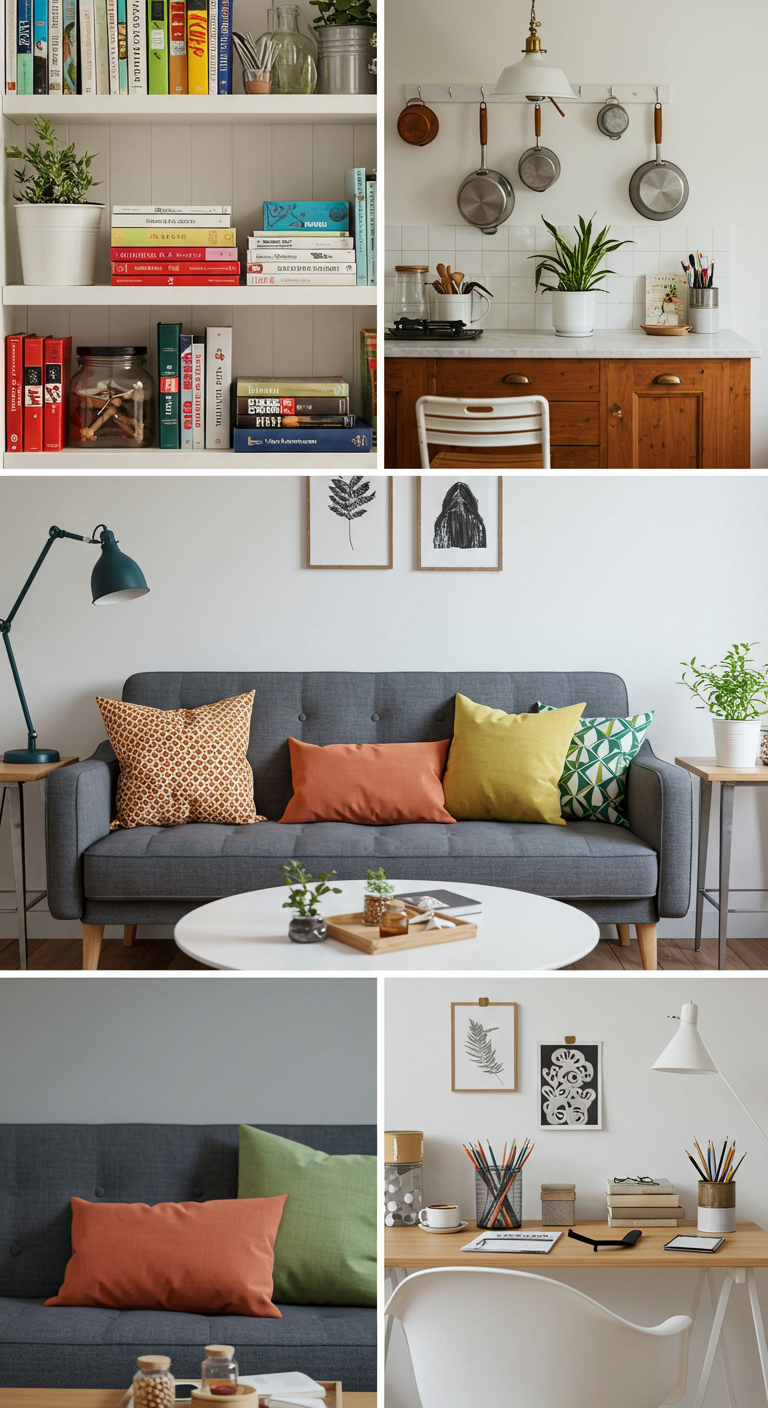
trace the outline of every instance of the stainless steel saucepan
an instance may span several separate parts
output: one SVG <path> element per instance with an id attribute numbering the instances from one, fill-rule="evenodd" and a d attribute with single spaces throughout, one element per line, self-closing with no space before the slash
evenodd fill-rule
<path id="1" fill-rule="evenodd" d="M 629 188 L 630 198 L 635 209 L 646 218 L 658 221 L 671 219 L 683 209 L 687 202 L 689 194 L 688 180 L 682 170 L 673 163 L 663 160 L 661 155 L 662 133 L 662 104 L 657 102 L 655 106 L 654 120 L 656 149 L 656 159 L 644 164 L 633 173 Z"/>
<path id="2" fill-rule="evenodd" d="M 486 102 L 480 104 L 480 125 L 481 167 L 464 179 L 457 194 L 457 204 L 462 217 L 485 234 L 494 234 L 499 225 L 508 219 L 514 209 L 515 195 L 510 182 L 503 174 L 487 167 L 488 116 Z"/>
<path id="3" fill-rule="evenodd" d="M 532 190 L 543 192 L 556 182 L 561 172 L 561 165 L 558 157 L 552 150 L 540 146 L 540 138 L 542 129 L 541 112 L 541 105 L 537 102 L 535 106 L 535 127 L 536 145 L 524 152 L 519 161 L 519 173 L 521 181 Z"/>

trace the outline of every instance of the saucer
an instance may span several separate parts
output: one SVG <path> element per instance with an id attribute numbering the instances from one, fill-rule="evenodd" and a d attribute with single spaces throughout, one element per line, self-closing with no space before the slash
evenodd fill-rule
<path id="1" fill-rule="evenodd" d="M 418 1225 L 421 1231 L 440 1235 L 453 1234 L 465 1230 L 468 1225 L 468 1221 L 461 1221 L 458 1225 L 445 1228 L 435 1228 L 424 1225 L 420 1223 Z"/>

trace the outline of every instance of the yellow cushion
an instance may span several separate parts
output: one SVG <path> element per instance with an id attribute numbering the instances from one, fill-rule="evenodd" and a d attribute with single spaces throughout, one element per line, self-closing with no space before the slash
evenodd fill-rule
<path id="1" fill-rule="evenodd" d="M 443 781 L 446 809 L 458 820 L 481 820 L 539 822 L 563 826 L 559 786 L 569 745 L 585 704 L 579 704 L 545 713 L 516 715 L 475 703 L 460 694 L 456 694 L 454 734 Z"/>

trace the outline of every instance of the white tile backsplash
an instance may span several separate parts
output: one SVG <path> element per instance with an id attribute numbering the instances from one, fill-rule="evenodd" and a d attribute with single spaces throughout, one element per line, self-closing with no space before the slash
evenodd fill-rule
<path id="1" fill-rule="evenodd" d="M 534 226 L 529 226 L 509 225 L 509 250 L 534 252 Z"/>

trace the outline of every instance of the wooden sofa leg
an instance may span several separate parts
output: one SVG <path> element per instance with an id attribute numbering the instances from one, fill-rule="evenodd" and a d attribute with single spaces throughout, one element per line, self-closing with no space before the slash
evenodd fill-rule
<path id="1" fill-rule="evenodd" d="M 135 924 L 125 924 L 123 928 L 123 941 L 124 947 L 132 947 L 135 940 L 138 926 Z"/>
<path id="2" fill-rule="evenodd" d="M 630 924 L 618 924 L 617 927 L 619 939 L 621 947 L 630 947 Z"/>
<path id="3" fill-rule="evenodd" d="M 641 924 L 637 923 L 636 929 L 642 965 L 643 969 L 653 971 L 657 970 L 657 926 L 653 924 Z"/>
<path id="4" fill-rule="evenodd" d="M 97 970 L 100 952 L 105 928 L 105 924 L 83 924 L 83 971 Z"/>

